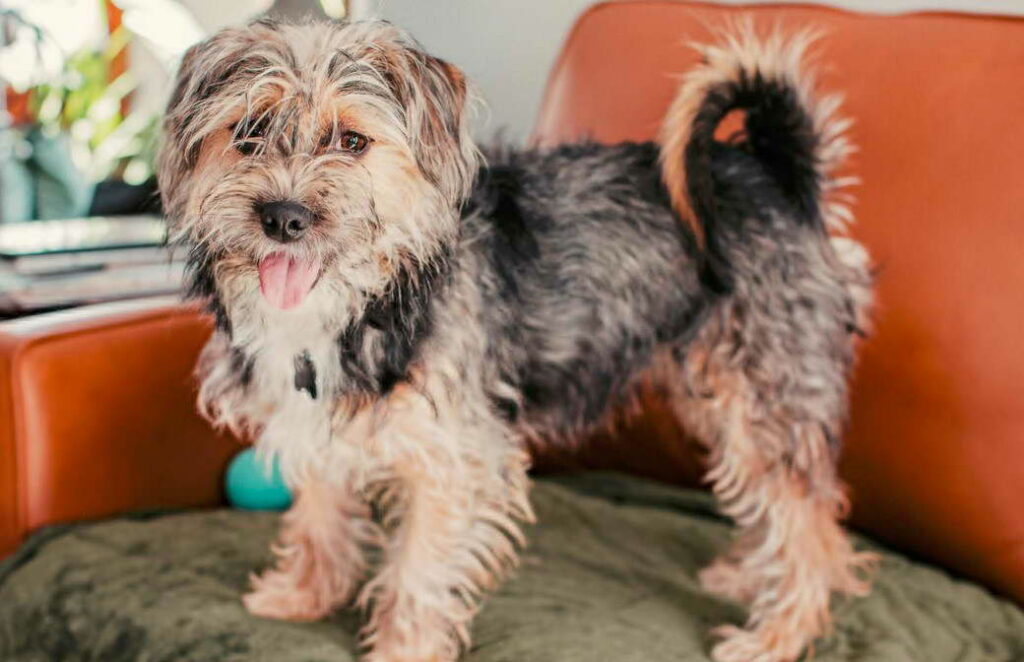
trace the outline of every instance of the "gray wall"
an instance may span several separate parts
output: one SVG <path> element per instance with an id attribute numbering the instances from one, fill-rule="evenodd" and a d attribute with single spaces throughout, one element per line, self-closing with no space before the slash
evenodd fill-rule
<path id="1" fill-rule="evenodd" d="M 461 67 L 482 93 L 490 109 L 489 121 L 481 124 L 480 135 L 486 139 L 503 127 L 505 139 L 518 142 L 527 136 L 534 122 L 547 73 L 566 33 L 576 17 L 593 0 L 350 0 L 350 12 L 354 18 L 383 17 L 410 30 L 430 52 Z M 816 4 L 830 4 L 858 10 L 890 13 L 927 9 L 936 9 L 1024 15 L 1024 0 L 838 0 Z M 735 0 L 722 0 L 723 4 L 740 4 Z"/>

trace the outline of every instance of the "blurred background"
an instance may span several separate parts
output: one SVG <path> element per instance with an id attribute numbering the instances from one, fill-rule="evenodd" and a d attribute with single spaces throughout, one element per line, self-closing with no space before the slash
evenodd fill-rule
<path id="1" fill-rule="evenodd" d="M 0 0 L 0 205 L 0 318 L 92 301 L 174 291 L 182 266 L 159 247 L 164 238 L 154 191 L 153 164 L 159 119 L 175 68 L 187 48 L 223 26 L 240 23 L 267 12 L 285 17 L 384 18 L 410 29 L 429 51 L 463 68 L 486 100 L 488 109 L 477 123 L 480 139 L 524 143 L 533 125 L 547 74 L 569 26 L 591 0 L 217 0 Z M 1024 15 L 1024 0 L 839 0 L 829 4 L 859 10 L 891 13 L 928 9 Z"/>

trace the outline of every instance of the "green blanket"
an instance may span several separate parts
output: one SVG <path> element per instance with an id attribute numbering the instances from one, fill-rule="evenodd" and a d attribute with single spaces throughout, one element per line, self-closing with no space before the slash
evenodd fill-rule
<path id="1" fill-rule="evenodd" d="M 86 661 L 345 661 L 354 659 L 358 614 L 344 613 L 321 623 L 293 624 L 256 619 L 245 612 L 239 600 L 250 572 L 268 562 L 268 545 L 277 528 L 275 514 L 220 510 L 123 519 L 46 531 L 0 567 L 0 660 L 16 662 Z M 541 522 L 530 533 L 531 542 L 517 576 L 488 600 L 474 627 L 474 643 L 466 662 L 642 662 L 707 660 L 707 628 L 725 622 L 742 623 L 744 609 L 701 592 L 694 573 L 726 544 L 730 527 L 716 515 L 707 496 L 610 474 L 585 474 L 537 481 L 533 499 Z M 837 604 L 835 634 L 817 645 L 814 658 L 819 662 L 954 662 L 1024 660 L 1024 612 L 975 586 L 887 552 L 871 597 Z"/>

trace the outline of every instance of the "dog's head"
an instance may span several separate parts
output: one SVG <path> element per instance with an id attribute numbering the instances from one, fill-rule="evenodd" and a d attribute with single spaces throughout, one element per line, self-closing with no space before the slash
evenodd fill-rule
<path id="1" fill-rule="evenodd" d="M 184 58 L 164 122 L 164 139 L 158 163 L 160 190 L 173 237 L 193 244 L 199 293 L 232 298 L 262 291 L 264 303 L 277 308 L 300 306 L 313 286 L 340 290 L 378 291 L 399 273 L 434 259 L 457 235 L 459 206 L 469 190 L 477 167 L 477 152 L 466 127 L 467 86 L 458 69 L 424 53 L 406 33 L 389 24 L 376 22 L 283 24 L 263 20 L 244 28 L 228 29 L 193 47 Z"/>

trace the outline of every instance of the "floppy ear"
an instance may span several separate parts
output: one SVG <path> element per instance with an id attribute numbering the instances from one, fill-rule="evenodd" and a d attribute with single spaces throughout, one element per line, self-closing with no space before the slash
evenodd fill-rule
<path id="1" fill-rule="evenodd" d="M 233 29 L 218 33 L 206 40 L 190 47 L 181 61 L 163 120 L 161 142 L 157 157 L 157 178 L 163 206 L 173 221 L 177 216 L 177 201 L 181 199 L 179 187 L 185 175 L 195 165 L 202 143 L 203 131 L 201 119 L 206 101 L 230 79 L 233 71 L 232 62 L 216 55 L 224 50 L 223 45 L 232 38 Z"/>
<path id="2" fill-rule="evenodd" d="M 469 193 L 478 166 L 479 156 L 469 130 L 467 114 L 468 90 L 464 74 L 455 66 L 413 48 L 398 48 L 394 50 L 383 50 L 378 53 L 380 70 L 399 103 L 404 109 L 407 133 L 418 165 L 423 174 L 445 197 L 453 206 L 458 206 Z"/>
<path id="3" fill-rule="evenodd" d="M 228 28 L 193 46 L 185 54 L 179 68 L 164 117 L 162 141 L 157 160 L 157 175 L 164 206 L 174 216 L 174 195 L 183 177 L 196 163 L 204 138 L 217 128 L 217 121 L 222 110 L 215 102 L 215 97 L 244 72 L 258 71 L 270 65 L 265 50 L 274 46 L 267 39 L 277 28 L 270 22 L 258 22 L 246 28 Z M 264 52 L 253 50 L 256 45 L 264 46 Z"/>

